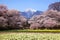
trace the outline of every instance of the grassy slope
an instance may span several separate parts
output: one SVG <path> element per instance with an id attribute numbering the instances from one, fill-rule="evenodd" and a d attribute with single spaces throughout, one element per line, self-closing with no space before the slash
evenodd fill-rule
<path id="1" fill-rule="evenodd" d="M 49 32 L 56 33 L 54 32 L 60 33 L 60 29 L 58 30 L 46 30 L 48 29 L 40 30 L 41 29 L 37 30 L 31 30 L 28 29 L 24 30 L 8 30 L 0 31 L 1 32 L 46 32 L 51 33 Z"/>

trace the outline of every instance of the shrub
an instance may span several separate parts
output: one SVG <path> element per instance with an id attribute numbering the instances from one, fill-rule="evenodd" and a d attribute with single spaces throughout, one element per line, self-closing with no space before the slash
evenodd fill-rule
<path id="1" fill-rule="evenodd" d="M 30 29 L 38 29 L 40 26 L 40 24 L 38 23 L 34 23 L 30 25 Z"/>

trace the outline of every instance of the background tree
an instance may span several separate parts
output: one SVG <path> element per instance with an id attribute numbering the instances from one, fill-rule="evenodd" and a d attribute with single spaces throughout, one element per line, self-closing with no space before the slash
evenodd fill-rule
<path id="1" fill-rule="evenodd" d="M 27 24 L 27 19 L 21 15 L 20 16 L 20 11 L 14 9 L 10 10 L 6 7 L 8 6 L 2 5 L 0 5 L 0 29 L 21 29 L 25 28 L 25 27 Z"/>

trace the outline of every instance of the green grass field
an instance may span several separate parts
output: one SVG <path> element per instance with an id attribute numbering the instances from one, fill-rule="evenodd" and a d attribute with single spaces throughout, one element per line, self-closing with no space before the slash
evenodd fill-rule
<path id="1" fill-rule="evenodd" d="M 60 33 L 11 33 L 7 32 L 9 33 L 0 33 L 0 40 L 60 40 Z"/>

